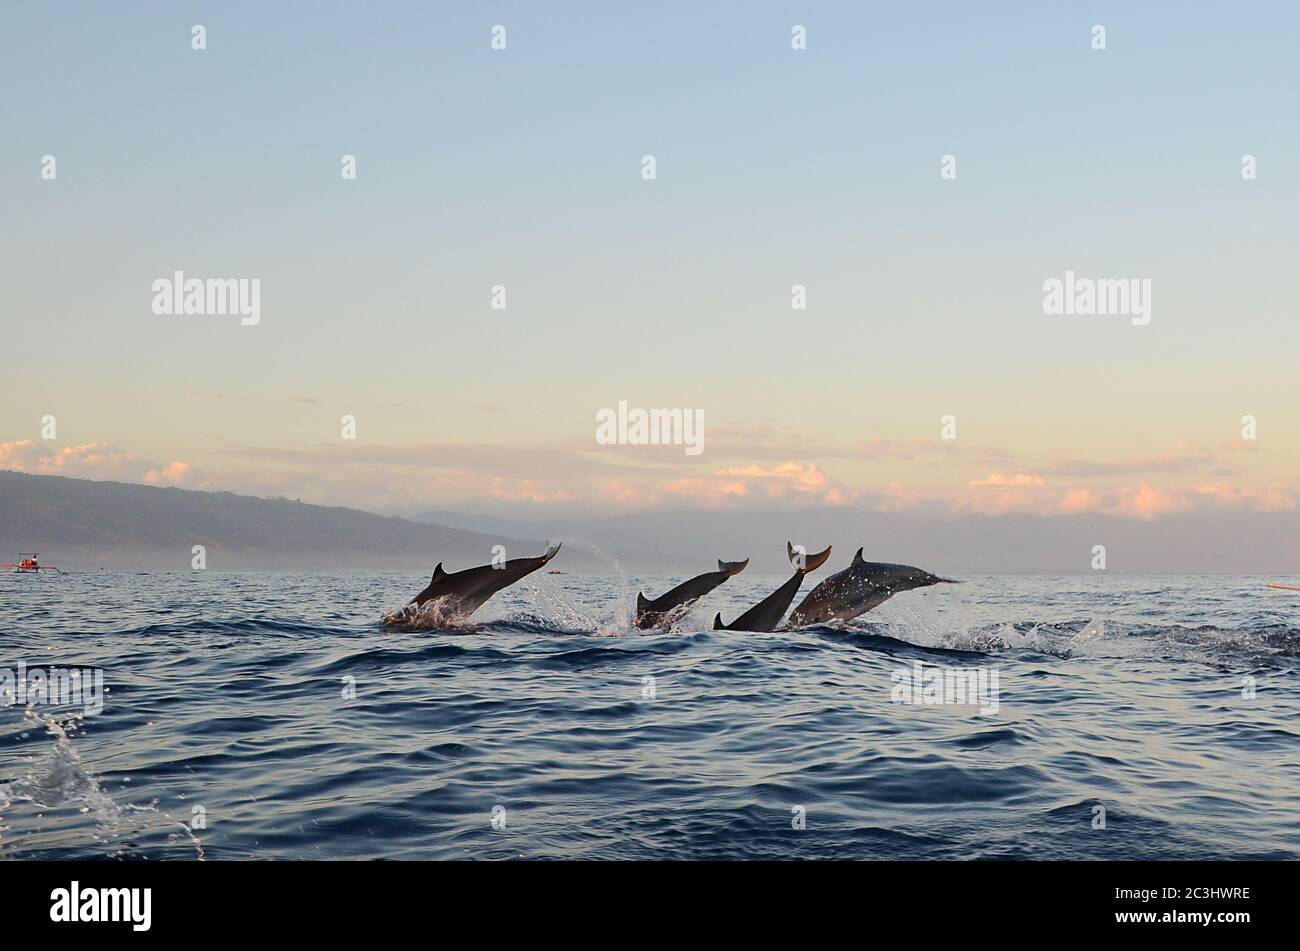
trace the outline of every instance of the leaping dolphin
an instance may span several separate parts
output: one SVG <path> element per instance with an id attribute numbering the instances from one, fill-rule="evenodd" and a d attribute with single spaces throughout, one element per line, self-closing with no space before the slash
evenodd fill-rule
<path id="1" fill-rule="evenodd" d="M 718 561 L 718 570 L 699 575 L 673 588 L 658 598 L 648 601 L 640 591 L 637 596 L 635 625 L 639 628 L 646 629 L 660 627 L 672 619 L 670 615 L 676 610 L 692 603 L 711 591 L 747 566 L 749 559 L 739 562 L 729 562 Z"/>
<path id="2" fill-rule="evenodd" d="M 896 564 L 865 562 L 862 557 L 863 548 L 859 548 L 849 567 L 827 578 L 817 585 L 791 614 L 788 626 L 792 628 L 821 623 L 832 620 L 850 620 L 881 604 L 895 593 L 940 583 L 959 583 L 952 579 L 942 578 L 915 567 Z"/>
<path id="3" fill-rule="evenodd" d="M 787 541 L 787 553 L 795 572 L 789 580 L 766 598 L 740 616 L 730 625 L 723 624 L 720 612 L 715 616 L 714 629 L 755 632 L 769 632 L 775 630 L 802 584 L 804 576 L 822 565 L 830 556 L 833 547 L 829 547 L 822 552 L 803 556 L 801 566 L 793 545 Z"/>
<path id="4" fill-rule="evenodd" d="M 401 614 L 385 618 L 391 622 L 400 622 L 430 602 L 437 601 L 441 617 L 462 619 L 469 616 L 495 594 L 547 564 L 560 549 L 561 544 L 548 548 L 545 555 L 507 560 L 499 565 L 491 564 L 449 573 L 444 571 L 441 562 L 436 566 L 429 585 L 415 597 Z"/>

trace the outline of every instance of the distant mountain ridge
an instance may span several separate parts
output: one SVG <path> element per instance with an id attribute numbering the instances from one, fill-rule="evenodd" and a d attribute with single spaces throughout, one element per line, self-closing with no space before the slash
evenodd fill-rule
<path id="1" fill-rule="evenodd" d="M 491 562 L 493 545 L 504 545 L 507 557 L 542 554 L 545 538 L 531 540 L 422 523 L 340 507 L 325 507 L 282 499 L 265 499 L 234 494 L 27 474 L 0 469 L 0 561 L 8 561 L 20 551 L 38 551 L 45 563 L 73 569 L 121 568 L 190 570 L 193 545 L 205 545 L 208 570 L 343 570 L 347 569 L 408 570 L 426 576 L 440 560 L 448 571 Z M 586 564 L 581 552 L 575 552 L 562 567 L 568 570 Z"/>

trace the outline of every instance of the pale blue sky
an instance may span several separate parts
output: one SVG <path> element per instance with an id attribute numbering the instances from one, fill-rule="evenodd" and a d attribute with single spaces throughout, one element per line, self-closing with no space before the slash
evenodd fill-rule
<path id="1" fill-rule="evenodd" d="M 971 443 L 1010 454 L 1029 472 L 1057 453 L 1123 457 L 1232 440 L 1242 413 L 1256 413 L 1273 442 L 1241 484 L 1293 482 L 1300 473 L 1295 307 L 1300 11 L 1295 3 L 947 3 L 919 4 L 791 3 L 659 4 L 22 4 L 0 13 L 5 143 L 0 156 L 7 390 L 0 442 L 37 438 L 40 415 L 57 413 L 63 443 L 106 443 L 150 461 L 186 460 L 232 489 L 259 484 L 229 450 L 336 447 L 339 414 L 357 413 L 367 446 L 476 444 L 518 449 L 493 465 L 505 479 L 529 478 L 531 446 L 582 446 L 596 409 L 618 403 L 704 408 L 709 426 L 788 434 L 789 459 L 824 466 L 846 488 L 986 476 L 984 459 L 937 475 L 895 460 L 881 469 L 798 452 L 798 443 L 933 439 L 942 413 L 957 414 Z M 179 267 L 196 276 L 261 276 L 262 325 L 156 318 L 149 309 L 151 281 Z M 1040 284 L 1065 272 L 1153 279 L 1152 326 L 1044 318 Z M 347 486 L 322 486 L 304 461 L 283 483 L 290 494 L 362 504 Z M 752 462 L 734 445 L 730 455 L 675 461 L 674 478 Z M 789 310 L 791 284 L 809 286 L 809 311 Z M 507 285 L 509 311 L 488 310 L 489 287 Z M 339 157 L 357 155 L 359 180 L 340 181 Z M 939 159 L 957 155 L 958 181 L 940 182 Z M 1241 181 L 1240 156 L 1258 156 L 1259 180 Z M 658 181 L 640 180 L 641 154 L 657 156 Z M 808 50 L 790 50 L 792 24 L 808 26 Z M 58 180 L 39 179 L 40 156 L 57 156 Z M 489 29 L 507 26 L 509 50 L 491 51 Z M 208 49 L 190 49 L 191 24 L 206 25 Z M 1090 27 L 1106 25 L 1108 50 L 1090 49 Z"/>

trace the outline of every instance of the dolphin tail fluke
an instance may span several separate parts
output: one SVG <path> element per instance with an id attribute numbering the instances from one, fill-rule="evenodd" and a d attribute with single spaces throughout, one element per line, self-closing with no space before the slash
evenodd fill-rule
<path id="1" fill-rule="evenodd" d="M 745 569 L 749 562 L 748 558 L 743 561 L 737 562 L 725 562 L 721 560 L 718 561 L 718 569 L 729 577 L 739 573 Z"/>
<path id="2" fill-rule="evenodd" d="M 722 620 L 720 612 L 718 612 L 715 617 L 713 628 L 715 630 L 721 630 L 726 629 L 726 627 Z"/>
<path id="3" fill-rule="evenodd" d="M 795 570 L 805 574 L 812 572 L 824 564 L 832 552 L 832 546 L 828 546 L 825 550 L 819 553 L 810 554 L 802 553 L 803 567 L 799 566 L 798 558 L 799 554 L 791 543 L 787 542 L 788 557 Z"/>

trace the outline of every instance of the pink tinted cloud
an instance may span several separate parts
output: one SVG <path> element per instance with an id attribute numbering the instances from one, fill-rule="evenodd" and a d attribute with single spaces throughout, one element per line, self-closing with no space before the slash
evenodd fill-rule
<path id="1" fill-rule="evenodd" d="M 962 488 L 909 486 L 896 482 L 886 487 L 877 506 L 885 510 L 931 509 L 991 515 L 1022 513 L 1048 516 L 1087 513 L 1112 515 L 1140 520 L 1153 520 L 1162 516 L 1196 510 L 1221 509 L 1252 511 L 1279 511 L 1295 509 L 1296 501 L 1290 488 L 1281 482 L 1264 486 L 1236 486 L 1225 483 L 1202 483 L 1159 487 L 1143 481 L 1136 484 L 1094 488 L 1052 485 L 1044 478 L 1033 474 L 992 472 L 987 478 L 971 480 Z"/>
<path id="2" fill-rule="evenodd" d="M 1009 475 L 999 471 L 994 471 L 986 478 L 982 480 L 972 480 L 967 484 L 972 487 L 1024 488 L 1045 486 L 1045 480 L 1040 476 L 1024 473 Z"/>
<path id="3" fill-rule="evenodd" d="M 627 508 L 648 508 L 663 505 L 715 508 L 733 508 L 742 504 L 845 504 L 857 498 L 857 493 L 836 483 L 817 465 L 788 461 L 774 466 L 753 465 L 722 468 L 705 475 L 661 479 L 650 476 L 622 476 L 597 480 L 597 495 L 601 502 Z"/>
<path id="4" fill-rule="evenodd" d="M 192 481 L 194 476 L 194 468 L 189 464 L 179 460 L 175 460 L 160 469 L 153 469 L 146 473 L 144 479 L 146 483 L 158 485 L 181 485 Z"/>
<path id="5" fill-rule="evenodd" d="M 716 471 L 713 475 L 724 478 L 743 480 L 745 484 L 756 483 L 764 486 L 770 493 L 783 494 L 787 490 L 802 493 L 818 493 L 824 490 L 828 483 L 827 475 L 815 465 L 803 465 L 797 462 L 789 461 L 773 467 L 757 465 L 724 468 Z"/>
<path id="6" fill-rule="evenodd" d="M 150 462 L 109 444 L 90 443 L 54 448 L 29 440 L 0 443 L 0 467 L 30 474 L 62 476 L 87 479 L 144 483 L 160 485 L 184 485 L 196 487 L 202 483 L 191 464 L 178 460 L 165 464 Z"/>

